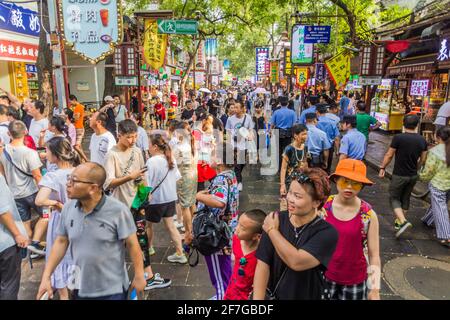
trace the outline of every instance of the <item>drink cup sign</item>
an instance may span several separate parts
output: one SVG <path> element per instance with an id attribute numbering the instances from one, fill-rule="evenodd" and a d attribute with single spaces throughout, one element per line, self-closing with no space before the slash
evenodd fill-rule
<path id="1" fill-rule="evenodd" d="M 60 12 L 60 24 L 62 27 L 63 39 L 72 47 L 74 52 L 79 55 L 84 59 L 94 64 L 106 58 L 106 56 L 112 54 L 116 45 L 122 41 L 122 29 L 123 27 L 121 1 L 117 0 L 103 0 L 97 1 L 75 0 L 61 0 L 59 8 Z"/>

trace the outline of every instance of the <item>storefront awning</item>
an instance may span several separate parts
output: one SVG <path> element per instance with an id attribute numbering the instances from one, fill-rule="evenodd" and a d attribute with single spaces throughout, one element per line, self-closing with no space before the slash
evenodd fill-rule
<path id="1" fill-rule="evenodd" d="M 387 72 L 389 76 L 405 74 L 411 74 L 419 72 L 423 72 L 428 70 L 432 70 L 434 65 L 436 61 L 436 55 L 434 54 L 425 57 L 421 57 L 406 59 L 402 61 L 396 65 L 388 68 Z"/>

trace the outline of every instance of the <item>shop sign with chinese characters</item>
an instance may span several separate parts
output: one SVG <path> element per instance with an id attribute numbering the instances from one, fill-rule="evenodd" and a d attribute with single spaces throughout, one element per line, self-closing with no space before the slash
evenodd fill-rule
<path id="1" fill-rule="evenodd" d="M 308 83 L 309 73 L 309 68 L 307 67 L 295 67 L 294 72 L 295 70 L 297 86 L 301 88 L 302 88 L 306 87 Z"/>
<path id="2" fill-rule="evenodd" d="M 17 61 L 30 62 L 35 63 L 37 59 L 38 53 L 38 47 L 39 46 L 20 42 L 5 40 L 0 39 L 0 54 L 1 60 Z"/>
<path id="3" fill-rule="evenodd" d="M 18 6 L 13 3 L 0 1 L 0 30 L 22 34 L 28 36 L 39 37 L 40 29 L 40 21 L 39 14 L 35 11 Z"/>
<path id="4" fill-rule="evenodd" d="M 63 26 L 63 36 L 67 44 L 73 47 L 74 52 L 94 64 L 104 59 L 108 55 L 112 54 L 116 45 L 122 41 L 122 22 L 121 1 L 117 0 L 61 0 L 59 4 L 60 16 L 60 25 Z"/>
<path id="5" fill-rule="evenodd" d="M 280 68 L 279 70 L 280 64 L 279 66 L 279 61 L 270 61 L 270 68 L 271 72 L 270 75 L 271 83 L 273 83 L 274 84 L 279 82 L 279 76 Z"/>
<path id="6" fill-rule="evenodd" d="M 447 39 L 443 39 L 441 42 L 440 48 L 437 60 L 441 62 L 443 61 L 448 60 L 450 59 L 450 53 L 449 46 L 450 44 L 448 44 Z"/>
<path id="7" fill-rule="evenodd" d="M 166 52 L 168 34 L 159 34 L 157 31 L 157 21 L 152 19 L 146 19 L 144 24 L 145 28 L 144 39 L 144 58 L 146 62 L 153 70 L 157 70 L 163 66 L 164 64 Z"/>
<path id="8" fill-rule="evenodd" d="M 332 58 L 326 61 L 326 66 L 328 73 L 334 82 L 337 87 L 340 88 L 346 85 L 348 80 L 350 76 L 350 61 L 351 53 L 345 51 L 338 54 Z"/>
<path id="9" fill-rule="evenodd" d="M 256 74 L 259 75 L 268 75 L 270 70 L 269 60 L 269 48 L 256 48 Z"/>
<path id="10" fill-rule="evenodd" d="M 291 46 L 292 49 L 291 54 L 291 62 L 294 64 L 309 64 L 313 63 L 314 44 L 305 43 L 305 31 L 306 25 L 294 25 L 292 29 Z"/>
<path id="11" fill-rule="evenodd" d="M 410 95 L 413 96 L 428 96 L 429 84 L 429 80 L 412 80 L 411 83 Z"/>

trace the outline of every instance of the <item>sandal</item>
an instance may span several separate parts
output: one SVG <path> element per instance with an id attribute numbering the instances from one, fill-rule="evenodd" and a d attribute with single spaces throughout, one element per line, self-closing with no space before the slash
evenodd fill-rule
<path id="1" fill-rule="evenodd" d="M 448 248 L 450 248 L 450 241 L 448 240 L 439 240 L 439 243 L 444 246 Z"/>

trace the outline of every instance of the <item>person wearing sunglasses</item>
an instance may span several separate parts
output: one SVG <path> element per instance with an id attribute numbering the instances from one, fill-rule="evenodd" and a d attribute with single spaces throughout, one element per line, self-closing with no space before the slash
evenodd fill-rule
<path id="1" fill-rule="evenodd" d="M 373 184 L 366 176 L 366 167 L 362 161 L 351 159 L 344 159 L 339 162 L 335 172 L 329 178 L 336 183 L 338 194 L 330 196 L 324 206 L 325 212 L 324 219 L 336 228 L 339 235 L 336 250 L 329 264 L 325 275 L 331 291 L 331 300 L 379 300 L 380 276 L 381 266 L 379 250 L 379 225 L 377 216 L 371 205 L 358 197 L 358 195 L 364 186 L 369 186 Z"/>
<path id="2" fill-rule="evenodd" d="M 37 296 L 39 300 L 46 292 L 51 300 L 53 293 L 50 277 L 69 249 L 72 255 L 75 285 L 74 299 L 89 300 L 125 300 L 129 286 L 129 282 L 125 260 L 125 249 L 127 249 L 134 268 L 134 279 L 131 284 L 130 291 L 135 288 L 138 293 L 143 293 L 146 283 L 141 249 L 136 234 L 136 228 L 133 217 L 128 207 L 121 202 L 104 194 L 103 188 L 106 178 L 105 168 L 96 163 L 88 162 L 77 166 L 67 178 L 67 197 L 72 200 L 64 204 L 59 225 L 57 229 L 57 236 L 52 247 L 42 278 Z"/>
<path id="3" fill-rule="evenodd" d="M 232 250 L 235 258 L 235 262 L 232 275 L 224 296 L 224 300 L 248 300 L 253 287 L 253 280 L 257 261 L 256 254 L 256 250 L 259 244 L 263 230 L 262 228 L 266 214 L 263 210 L 254 209 L 242 213 L 239 218 L 235 233 L 232 240 Z"/>
<path id="4" fill-rule="evenodd" d="M 264 231 L 256 255 L 258 260 L 253 284 L 254 288 L 253 295 L 254 300 L 270 299 L 289 300 L 319 300 L 328 298 L 328 290 L 324 275 L 337 243 L 338 235 L 334 227 L 319 216 L 318 212 L 322 207 L 330 193 L 330 186 L 327 174 L 321 168 L 306 168 L 301 171 L 294 172 L 287 196 L 288 207 L 287 211 L 271 213 L 266 217 L 263 227 Z"/>

